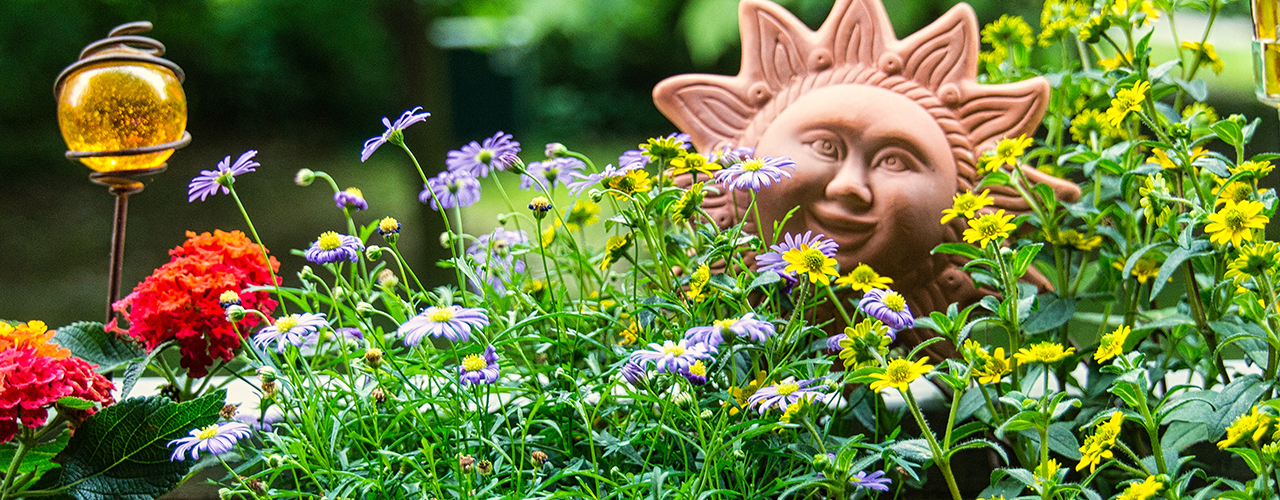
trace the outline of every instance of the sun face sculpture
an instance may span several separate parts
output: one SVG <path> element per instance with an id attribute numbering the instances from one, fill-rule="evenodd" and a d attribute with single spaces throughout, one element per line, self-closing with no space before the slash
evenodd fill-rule
<path id="1" fill-rule="evenodd" d="M 957 5 L 932 24 L 902 40 L 896 38 L 880 0 L 837 0 L 829 17 L 815 33 L 783 8 L 765 0 L 742 0 L 739 15 L 744 52 L 738 76 L 685 74 L 664 80 L 653 90 L 656 106 L 705 153 L 731 146 L 754 146 L 757 155 L 788 156 L 798 164 L 791 178 L 757 192 L 766 241 L 772 241 L 771 224 L 798 207 L 782 231 L 823 233 L 841 245 L 836 258 L 845 273 L 862 262 L 894 280 L 894 288 L 904 294 L 917 315 L 943 309 L 953 301 L 968 302 L 982 296 L 949 257 L 929 255 L 942 242 L 959 241 L 964 221 L 941 225 L 942 210 L 952 207 L 952 196 L 972 188 L 980 179 L 975 167 L 978 156 L 1006 137 L 1030 136 L 1038 126 L 1047 106 L 1051 86 L 1044 78 L 989 86 L 976 82 L 980 32 L 974 11 L 966 4 Z M 744 192 L 724 190 L 724 195 L 708 198 L 703 207 L 723 226 L 737 222 L 743 215 L 734 211 L 749 204 Z M 1024 167 L 1032 182 L 1047 182 L 1064 199 L 1079 198 L 1076 185 Z M 1019 212 L 1029 208 L 1013 191 L 992 190 L 998 208 Z M 755 233 L 754 221 L 748 218 L 747 228 Z"/>

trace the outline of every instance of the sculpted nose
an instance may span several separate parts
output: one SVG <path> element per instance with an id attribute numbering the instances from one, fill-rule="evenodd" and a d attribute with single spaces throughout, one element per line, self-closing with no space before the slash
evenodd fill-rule
<path id="1" fill-rule="evenodd" d="M 873 194 L 868 182 L 868 174 L 862 166 L 850 163 L 842 166 L 826 187 L 826 198 L 840 200 L 851 208 L 860 209 L 869 209 L 873 202 Z"/>

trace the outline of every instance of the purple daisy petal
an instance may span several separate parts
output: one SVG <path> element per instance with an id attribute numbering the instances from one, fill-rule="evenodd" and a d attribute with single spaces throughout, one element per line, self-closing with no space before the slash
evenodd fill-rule
<path id="1" fill-rule="evenodd" d="M 234 177 L 246 173 L 253 172 L 260 164 L 251 160 L 256 154 L 257 150 L 250 150 L 243 153 L 233 164 L 229 155 L 217 164 L 217 170 L 204 170 L 190 182 L 188 190 L 188 202 L 193 202 L 198 198 L 203 202 L 208 196 L 216 194 L 220 189 L 224 195 L 230 193 L 229 185 L 234 182 Z"/>
<path id="2" fill-rule="evenodd" d="M 382 145 L 388 142 L 393 135 L 401 132 L 410 125 L 423 121 L 431 114 L 427 112 L 420 112 L 423 108 L 418 106 L 403 113 L 393 125 L 386 117 L 381 118 L 386 130 L 382 135 L 371 138 L 366 141 L 363 146 L 361 156 L 361 161 L 364 162 Z"/>
<path id="3" fill-rule="evenodd" d="M 427 204 L 433 209 L 437 210 L 469 206 L 479 201 L 481 194 L 481 184 L 467 169 L 457 171 L 442 171 L 435 177 L 428 179 L 428 183 L 418 197 L 420 201 Z"/>
<path id="4" fill-rule="evenodd" d="M 400 326 L 397 331 L 398 335 L 404 338 L 405 345 L 414 346 L 420 343 L 427 334 L 435 337 L 444 337 L 454 342 L 469 341 L 471 330 L 481 328 L 490 325 L 484 308 L 465 308 L 455 305 L 442 308 L 433 306 L 426 309 Z"/>

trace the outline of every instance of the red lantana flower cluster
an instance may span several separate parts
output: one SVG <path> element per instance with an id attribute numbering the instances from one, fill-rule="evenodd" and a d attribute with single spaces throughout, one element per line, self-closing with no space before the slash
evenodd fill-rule
<path id="1" fill-rule="evenodd" d="M 77 397 L 106 406 L 114 402 L 112 395 L 113 384 L 93 369 L 97 366 L 72 356 L 69 351 L 50 341 L 54 333 L 38 320 L 15 326 L 0 322 L 0 444 L 14 439 L 21 425 L 36 429 L 46 423 L 51 408 L 61 397 Z M 95 408 L 75 413 L 82 418 L 95 413 Z"/>
<path id="2" fill-rule="evenodd" d="M 270 258 L 270 271 L 264 263 L 263 250 L 240 231 L 225 232 L 217 229 L 213 234 L 186 232 L 188 240 L 181 246 L 170 251 L 171 261 L 157 269 L 127 296 L 113 305 L 114 309 L 123 313 L 129 323 L 128 334 L 144 342 L 148 351 L 169 340 L 178 339 L 181 356 L 181 366 L 187 369 L 190 377 L 205 377 L 216 359 L 231 360 L 242 340 L 226 317 L 223 293 L 230 292 L 245 309 L 256 309 L 269 316 L 277 304 L 265 291 L 245 292 L 248 287 L 278 285 L 281 281 L 272 282 L 272 272 L 280 267 L 276 258 Z M 253 315 L 246 315 L 240 323 L 240 332 L 245 335 L 261 320 Z"/>

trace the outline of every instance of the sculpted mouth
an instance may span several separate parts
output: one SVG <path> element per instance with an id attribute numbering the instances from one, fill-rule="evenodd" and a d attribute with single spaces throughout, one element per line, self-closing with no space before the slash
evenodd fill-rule
<path id="1" fill-rule="evenodd" d="M 859 217 L 851 214 L 841 208 L 824 206 L 820 204 L 814 204 L 809 206 L 806 214 L 809 224 L 813 230 L 821 232 L 838 243 L 843 251 L 864 243 L 873 235 L 878 223 L 875 219 L 867 217 Z"/>

